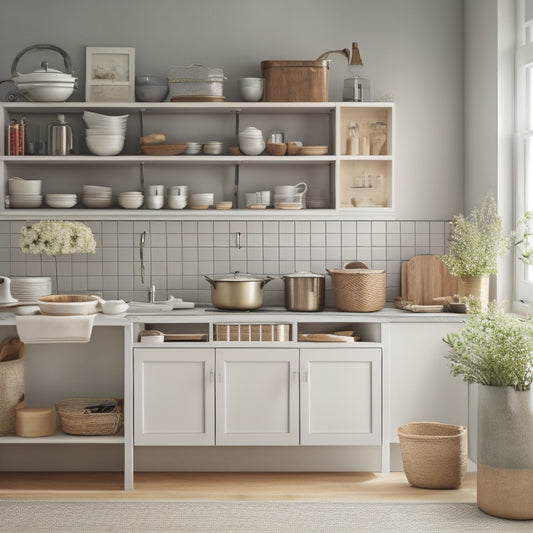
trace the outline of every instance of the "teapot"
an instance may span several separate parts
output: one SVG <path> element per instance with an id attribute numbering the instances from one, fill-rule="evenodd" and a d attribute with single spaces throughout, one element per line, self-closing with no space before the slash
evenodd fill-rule
<path id="1" fill-rule="evenodd" d="M 9 303 L 18 302 L 18 300 L 12 297 L 10 288 L 11 282 L 10 278 L 4 276 L 0 276 L 0 304 L 4 304 Z"/>

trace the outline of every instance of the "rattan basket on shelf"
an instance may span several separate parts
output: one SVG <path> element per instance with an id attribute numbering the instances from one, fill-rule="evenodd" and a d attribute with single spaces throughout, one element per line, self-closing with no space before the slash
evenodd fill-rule
<path id="1" fill-rule="evenodd" d="M 122 400 L 117 400 L 117 406 L 112 412 L 94 413 L 87 410 L 86 407 L 96 405 L 104 401 L 115 400 L 111 398 L 70 398 L 57 402 L 55 405 L 61 426 L 62 432 L 74 435 L 112 435 L 118 432 L 123 423 L 123 415 Z"/>

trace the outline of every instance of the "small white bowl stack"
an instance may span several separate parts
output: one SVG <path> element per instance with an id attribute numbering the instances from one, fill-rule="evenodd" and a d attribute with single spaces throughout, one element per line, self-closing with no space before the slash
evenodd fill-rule
<path id="1" fill-rule="evenodd" d="M 41 192 L 42 180 L 27 180 L 17 177 L 8 179 L 9 203 L 9 207 L 16 208 L 37 208 L 41 206 L 43 198 Z"/>
<path id="2" fill-rule="evenodd" d="M 118 203 L 120 207 L 127 209 L 136 209 L 140 208 L 143 204 L 144 196 L 141 192 L 133 191 L 119 193 L 118 198 Z"/>
<path id="3" fill-rule="evenodd" d="M 71 208 L 75 206 L 77 202 L 77 194 L 61 193 L 57 193 L 53 194 L 51 193 L 45 195 L 45 202 L 48 207 L 55 208 Z"/>
<path id="4" fill-rule="evenodd" d="M 88 111 L 83 112 L 83 119 L 87 125 L 86 134 L 86 142 L 88 150 L 94 155 L 107 156 L 118 155 L 122 150 L 124 145 L 128 115 L 116 116 L 110 116 Z"/>
<path id="5" fill-rule="evenodd" d="M 194 193 L 190 195 L 189 206 L 194 209 L 207 209 L 214 204 L 214 193 Z"/>
<path id="6" fill-rule="evenodd" d="M 264 78 L 257 78 L 249 77 L 247 78 L 239 78 L 238 83 L 239 91 L 244 101 L 256 102 L 261 100 L 263 96 L 264 84 Z"/>
<path id="7" fill-rule="evenodd" d="M 112 187 L 89 185 L 84 185 L 82 202 L 85 207 L 92 208 L 111 208 L 113 203 L 112 196 Z"/>
<path id="8" fill-rule="evenodd" d="M 263 136 L 262 131 L 254 127 L 250 126 L 240 131 L 238 136 L 240 149 L 243 154 L 255 156 L 260 155 L 265 149 L 266 145 Z"/>
<path id="9" fill-rule="evenodd" d="M 188 186 L 184 185 L 177 185 L 175 186 L 170 186 L 167 190 L 165 200 L 166 207 L 170 209 L 183 209 L 186 207 L 188 198 Z"/>

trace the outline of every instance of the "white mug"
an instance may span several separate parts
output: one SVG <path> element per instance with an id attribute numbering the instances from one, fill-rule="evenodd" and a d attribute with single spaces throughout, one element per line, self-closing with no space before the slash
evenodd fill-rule
<path id="1" fill-rule="evenodd" d="M 188 186 L 184 185 L 175 185 L 177 186 L 172 186 L 168 188 L 167 194 L 170 195 L 174 195 L 187 196 L 188 194 Z"/>

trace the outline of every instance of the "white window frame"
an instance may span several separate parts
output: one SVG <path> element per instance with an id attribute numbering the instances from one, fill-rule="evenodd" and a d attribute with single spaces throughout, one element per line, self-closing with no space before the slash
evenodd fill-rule
<path id="1" fill-rule="evenodd" d="M 528 208 L 533 211 L 533 178 L 527 179 L 527 174 L 533 177 L 533 145 L 529 153 L 526 146 L 528 142 L 533 144 L 533 19 L 524 24 L 525 16 L 525 0 L 516 0 L 516 40 L 515 73 L 515 173 L 516 177 L 515 188 L 515 205 L 516 221 L 520 218 Z M 533 305 L 533 267 L 529 267 L 519 260 L 518 249 L 515 253 L 515 287 L 517 304 L 515 310 L 519 311 L 521 302 L 524 311 L 530 312 Z M 532 68 L 528 82 L 528 67 Z M 530 204 L 528 206 L 527 199 L 531 196 Z"/>

